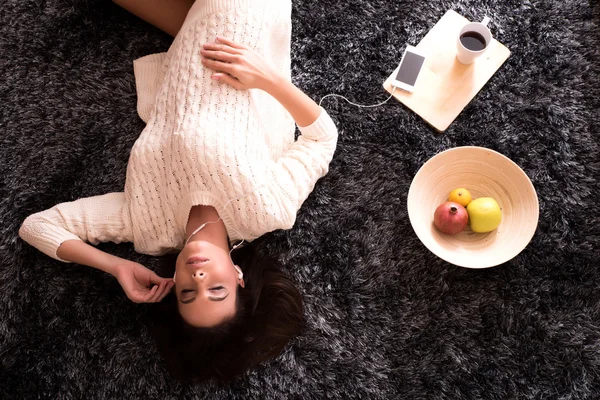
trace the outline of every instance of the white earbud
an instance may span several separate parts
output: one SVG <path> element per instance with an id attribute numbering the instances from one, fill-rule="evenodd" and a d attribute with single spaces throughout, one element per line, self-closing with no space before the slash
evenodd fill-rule
<path id="1" fill-rule="evenodd" d="M 243 279 L 243 273 L 239 266 L 235 265 L 234 267 L 238 273 L 238 279 Z"/>

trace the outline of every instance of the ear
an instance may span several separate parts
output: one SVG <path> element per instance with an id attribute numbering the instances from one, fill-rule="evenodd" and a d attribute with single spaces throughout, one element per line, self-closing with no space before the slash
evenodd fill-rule
<path id="1" fill-rule="evenodd" d="M 245 288 L 245 283 L 243 279 L 243 273 L 241 269 L 238 265 L 234 265 L 234 267 L 236 270 L 238 274 L 237 281 L 238 279 L 238 282 L 242 288 Z"/>
<path id="2" fill-rule="evenodd" d="M 172 279 L 175 284 L 176 282 L 176 270 Z"/>

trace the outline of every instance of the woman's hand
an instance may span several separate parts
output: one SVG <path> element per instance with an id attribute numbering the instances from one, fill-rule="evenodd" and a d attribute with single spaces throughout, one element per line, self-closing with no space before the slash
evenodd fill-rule
<path id="1" fill-rule="evenodd" d="M 115 276 L 119 282 L 129 299 L 136 303 L 144 303 L 159 302 L 168 294 L 169 290 L 173 287 L 173 283 L 172 279 L 161 278 L 152 271 L 140 264 L 132 262 L 130 263 L 124 263 L 120 264 L 115 267 Z"/>
<path id="2" fill-rule="evenodd" d="M 268 91 L 269 89 L 277 79 L 278 75 L 275 71 L 263 58 L 259 53 L 245 46 L 235 43 L 228 39 L 218 37 L 215 43 L 205 43 L 201 52 L 203 65 L 216 71 L 212 76 L 212 78 L 228 84 L 237 89 L 247 89 L 256 88 Z"/>

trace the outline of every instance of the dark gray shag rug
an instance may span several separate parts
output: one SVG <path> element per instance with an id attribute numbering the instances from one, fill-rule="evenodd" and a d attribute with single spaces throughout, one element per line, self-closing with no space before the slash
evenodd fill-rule
<path id="1" fill-rule="evenodd" d="M 137 115 L 132 62 L 135 58 L 169 48 L 170 38 L 107 1 L 42 0 L 7 0 L 0 7 L 0 261 L 0 399 L 53 398 L 60 399 L 325 398 L 414 399 L 600 399 L 600 183 L 600 53 L 599 6 L 597 0 L 493 1 L 295 0 L 293 14 L 293 80 L 316 100 L 333 91 L 367 105 L 387 98 L 380 85 L 395 67 L 406 42 L 416 44 L 450 7 L 473 21 L 489 14 L 494 35 L 512 50 L 511 57 L 444 134 L 439 134 L 395 100 L 375 109 L 358 109 L 334 98 L 325 101 L 342 134 L 329 175 L 321 180 L 299 214 L 294 230 L 269 234 L 257 242 L 260 247 L 279 256 L 305 296 L 308 329 L 280 357 L 221 389 L 211 384 L 187 386 L 174 381 L 167 374 L 147 329 L 148 306 L 130 303 L 114 278 L 93 269 L 54 261 L 19 240 L 17 230 L 26 215 L 81 197 L 122 190 L 129 151 L 144 125 Z M 429 252 L 415 236 L 407 217 L 406 198 L 412 177 L 427 159 L 443 150 L 462 145 L 485 146 L 505 154 L 521 166 L 532 179 L 540 199 L 540 223 L 532 242 L 519 256 L 503 265 L 487 270 L 468 270 L 446 263 Z M 100 248 L 159 269 L 163 260 L 135 254 L 131 245 L 104 244 Z"/>

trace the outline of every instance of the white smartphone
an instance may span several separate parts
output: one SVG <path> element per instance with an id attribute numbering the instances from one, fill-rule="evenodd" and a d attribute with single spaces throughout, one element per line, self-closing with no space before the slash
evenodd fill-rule
<path id="1" fill-rule="evenodd" d="M 405 90 L 409 92 L 413 92 L 415 86 L 425 61 L 425 54 L 414 46 L 407 45 L 399 66 L 396 76 L 392 82 L 392 85 L 398 88 Z"/>

